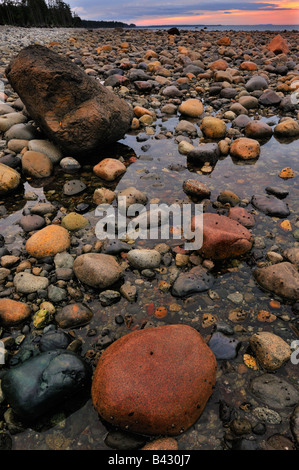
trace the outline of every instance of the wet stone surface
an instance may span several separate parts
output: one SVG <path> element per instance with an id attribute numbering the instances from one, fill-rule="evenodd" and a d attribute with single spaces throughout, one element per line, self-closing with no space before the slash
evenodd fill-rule
<path id="1" fill-rule="evenodd" d="M 119 339 L 133 332 L 168 325 L 187 325 L 197 330 L 217 358 L 216 385 L 199 419 L 170 439 L 181 450 L 248 450 L 298 448 L 298 407 L 299 401 L 298 352 L 283 360 L 273 374 L 269 365 L 271 358 L 264 344 L 263 359 L 251 345 L 261 332 L 276 334 L 290 349 L 299 336 L 298 279 L 299 213 L 298 163 L 299 109 L 292 96 L 292 84 L 299 80 L 297 31 L 280 32 L 289 47 L 278 37 L 274 43 L 275 52 L 268 47 L 276 32 L 228 32 L 199 30 L 170 35 L 162 30 L 28 30 L 0 27 L 0 80 L 4 81 L 5 104 L 0 104 L 0 163 L 0 261 L 1 337 L 5 350 L 5 364 L 0 366 L 0 380 L 6 385 L 0 399 L 0 448 L 19 450 L 77 450 L 138 449 L 155 440 L 155 436 L 133 434 L 102 420 L 92 403 L 89 380 L 82 380 L 83 394 L 78 398 L 72 377 L 87 369 L 93 372 L 105 351 Z M 93 155 L 62 153 L 49 139 L 25 111 L 20 98 L 7 81 L 5 69 L 22 48 L 37 41 L 73 61 L 94 80 L 101 82 L 131 106 L 134 116 L 130 128 L 121 140 L 102 148 Z M 252 247 L 239 256 L 205 257 L 197 250 L 185 249 L 185 241 L 171 224 L 170 236 L 164 237 L 99 239 L 97 201 L 108 202 L 117 211 L 121 191 L 149 211 L 150 204 L 202 204 L 204 213 L 218 214 L 247 228 L 252 236 Z M 53 161 L 50 174 L 39 179 L 23 171 L 21 163 L 25 151 L 48 153 L 51 149 Z M 60 236 L 51 239 L 48 231 L 40 233 L 38 246 L 26 245 L 28 239 L 51 225 L 60 227 L 63 219 L 71 213 L 80 214 L 80 225 L 66 227 L 67 243 L 63 244 Z M 241 159 L 230 154 L 232 142 L 248 137 L 259 142 L 259 154 L 253 159 Z M 95 174 L 94 167 L 105 159 L 116 159 L 123 171 L 114 179 L 104 179 Z M 27 371 L 29 361 L 39 365 L 31 378 L 32 396 L 16 393 L 29 378 Z M 30 426 L 19 413 L 25 408 L 42 411 Z M 50 368 L 41 386 L 45 354 L 55 358 L 55 367 Z M 58 400 L 61 383 L 68 378 L 68 401 Z M 59 359 L 63 354 L 72 359 L 66 377 Z M 190 99 L 199 101 L 196 107 L 179 107 Z M 9 301 L 18 302 L 14 319 Z M 25 375 L 19 384 L 15 367 Z M 234 246 L 227 246 L 227 252 L 234 253 Z M 139 215 L 132 212 L 127 222 Z M 56 245 L 58 252 L 47 249 Z"/>

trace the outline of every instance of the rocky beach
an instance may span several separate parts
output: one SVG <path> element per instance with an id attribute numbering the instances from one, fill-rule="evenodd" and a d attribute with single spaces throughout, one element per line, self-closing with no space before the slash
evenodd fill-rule
<path id="1" fill-rule="evenodd" d="M 1 343 L 0 450 L 297 450 L 299 445 L 299 189 L 298 185 L 299 93 L 298 31 L 222 31 L 166 29 L 129 29 L 21 28 L 0 25 L 0 339 Z M 135 203 L 146 209 L 142 214 L 128 216 L 125 223 L 149 225 L 150 207 L 161 204 L 195 207 L 202 204 L 204 215 L 192 217 L 192 231 L 203 222 L 202 245 L 193 250 L 174 224 L 167 238 L 134 238 L 129 230 L 122 238 L 99 237 L 99 207 L 133 209 Z"/>

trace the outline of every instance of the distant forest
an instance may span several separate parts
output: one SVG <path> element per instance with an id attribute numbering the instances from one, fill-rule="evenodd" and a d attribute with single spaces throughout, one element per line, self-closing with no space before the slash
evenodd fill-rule
<path id="1" fill-rule="evenodd" d="M 10 25 L 26 27 L 83 27 L 81 28 L 122 27 L 126 28 L 136 27 L 133 24 L 129 25 L 121 22 L 109 21 L 96 21 L 82 20 L 77 14 L 72 12 L 70 6 L 61 0 L 32 0 L 0 0 L 0 25 Z"/>

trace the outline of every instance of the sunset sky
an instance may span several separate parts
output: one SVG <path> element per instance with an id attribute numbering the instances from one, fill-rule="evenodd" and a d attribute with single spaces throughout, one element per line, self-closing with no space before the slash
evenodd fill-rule
<path id="1" fill-rule="evenodd" d="M 248 0 L 244 2 L 233 0 L 200 1 L 188 0 L 174 0 L 170 1 L 152 0 L 72 0 L 68 2 L 71 7 L 82 19 L 99 20 L 109 20 L 122 21 L 126 23 L 133 23 L 139 26 L 157 25 L 184 24 L 188 25 L 203 24 L 210 25 L 214 24 L 233 25 L 276 24 L 299 24 L 299 1 L 283 0 L 268 0 L 262 1 Z"/>

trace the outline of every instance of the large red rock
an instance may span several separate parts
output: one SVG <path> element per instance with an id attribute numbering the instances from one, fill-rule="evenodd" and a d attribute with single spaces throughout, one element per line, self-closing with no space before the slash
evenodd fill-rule
<path id="1" fill-rule="evenodd" d="M 33 45 L 23 49 L 9 65 L 6 70 L 6 75 L 10 83 L 25 105 L 29 114 L 43 130 L 48 137 L 67 153 L 73 156 L 85 154 L 96 150 L 123 137 L 126 131 L 130 128 L 133 112 L 131 108 L 127 103 L 87 74 L 68 58 L 40 45 Z"/>
<path id="2" fill-rule="evenodd" d="M 199 253 L 205 258 L 219 260 L 242 255 L 251 249 L 253 241 L 252 235 L 248 229 L 233 219 L 221 215 L 210 213 L 203 213 L 203 243 Z M 192 220 L 191 228 L 194 230 L 197 223 L 196 216 Z"/>
<path id="3" fill-rule="evenodd" d="M 100 415 L 105 421 L 130 431 L 150 435 L 177 435 L 186 430 L 195 423 L 200 416 L 212 392 L 216 378 L 216 361 L 213 353 L 196 330 L 186 325 L 168 325 L 136 331 L 128 334 L 117 340 L 104 351 L 99 360 L 94 375 L 91 392 L 93 404 Z"/>

